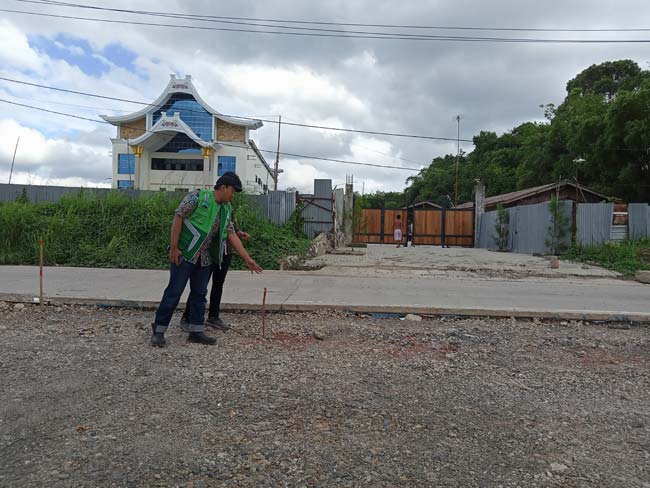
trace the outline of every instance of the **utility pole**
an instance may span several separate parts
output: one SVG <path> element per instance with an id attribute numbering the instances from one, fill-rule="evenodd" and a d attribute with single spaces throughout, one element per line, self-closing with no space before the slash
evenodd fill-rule
<path id="1" fill-rule="evenodd" d="M 280 144 L 281 122 L 281 115 L 279 115 L 278 132 L 277 148 L 274 172 L 274 191 L 277 191 L 278 180 L 279 174 L 279 154 Z"/>
<path id="2" fill-rule="evenodd" d="M 454 206 L 456 207 L 458 204 L 459 180 L 459 168 L 460 146 L 460 125 L 461 115 L 456 115 L 457 127 L 457 153 L 455 169 L 455 189 Z"/>
<path id="3" fill-rule="evenodd" d="M 11 184 L 11 180 L 13 171 L 16 154 L 18 146 L 20 140 L 20 136 L 18 136 L 14 152 L 13 156 L 12 161 L 9 178 L 9 184 Z"/>

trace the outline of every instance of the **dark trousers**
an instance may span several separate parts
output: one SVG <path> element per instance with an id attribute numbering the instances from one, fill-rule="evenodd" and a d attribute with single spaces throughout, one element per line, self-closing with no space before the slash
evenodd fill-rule
<path id="1" fill-rule="evenodd" d="M 213 264 L 211 268 L 212 272 L 212 286 L 210 294 L 208 318 L 218 318 L 223 291 L 223 287 L 232 259 L 232 253 L 224 254 L 221 266 L 221 268 L 219 268 L 218 264 Z M 187 303 L 183 317 L 189 321 L 189 312 L 191 308 L 191 303 L 194 299 L 194 296 L 191 290 Z"/>
<path id="2" fill-rule="evenodd" d="M 207 289 L 211 271 L 211 266 L 201 267 L 199 263 L 195 264 L 183 259 L 178 266 L 171 262 L 170 267 L 170 276 L 168 285 L 165 290 L 155 316 L 155 332 L 165 332 L 189 280 L 190 283 L 190 294 L 193 298 L 188 310 L 189 331 L 198 332 L 204 330 L 204 319 Z"/>

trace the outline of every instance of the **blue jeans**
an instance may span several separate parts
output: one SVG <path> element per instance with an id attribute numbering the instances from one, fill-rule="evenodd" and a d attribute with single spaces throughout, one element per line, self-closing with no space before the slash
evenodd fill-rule
<path id="1" fill-rule="evenodd" d="M 181 257 L 181 262 L 178 266 L 171 262 L 170 267 L 170 276 L 168 285 L 165 290 L 155 316 L 155 331 L 164 333 L 169 325 L 173 314 L 179 302 L 188 280 L 189 280 L 191 293 L 193 298 L 190 303 L 188 319 L 189 332 L 199 332 L 205 329 L 204 322 L 207 288 L 211 273 L 211 266 L 201 267 L 200 262 L 195 265 Z"/>
<path id="2" fill-rule="evenodd" d="M 219 318 L 219 314 L 224 282 L 232 260 L 232 253 L 224 254 L 220 269 L 217 263 L 212 263 L 212 284 L 209 303 L 208 317 L 214 319 Z M 183 317 L 189 321 L 189 313 L 191 301 L 195 299 L 193 292 L 190 292 Z"/>

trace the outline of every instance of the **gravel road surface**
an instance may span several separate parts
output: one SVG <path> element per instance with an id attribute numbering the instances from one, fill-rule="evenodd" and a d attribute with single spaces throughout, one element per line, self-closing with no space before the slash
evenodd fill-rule
<path id="1" fill-rule="evenodd" d="M 178 326 L 168 330 L 169 347 L 157 349 L 148 346 L 152 311 L 110 308 L 38 306 L 0 303 L 0 486 L 74 487 L 133 486 L 227 487 L 270 486 L 615 487 L 650 487 L 650 329 L 641 325 L 617 330 L 601 324 L 436 318 L 414 321 L 339 313 L 275 314 L 267 316 L 267 339 L 262 339 L 260 314 L 224 314 L 239 332 L 216 332 L 218 345 L 210 347 L 187 343 Z"/>

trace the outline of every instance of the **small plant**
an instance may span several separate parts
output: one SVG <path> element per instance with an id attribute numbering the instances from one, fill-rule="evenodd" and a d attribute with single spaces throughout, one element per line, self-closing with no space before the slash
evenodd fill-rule
<path id="1" fill-rule="evenodd" d="M 569 230 L 569 224 L 567 216 L 564 213 L 557 196 L 553 196 L 549 205 L 549 209 L 551 217 L 551 221 L 548 228 L 548 237 L 545 242 L 546 245 L 552 255 L 555 255 L 563 253 L 567 251 L 569 247 L 566 237 Z"/>
<path id="2" fill-rule="evenodd" d="M 355 196 L 354 201 L 352 212 L 353 232 L 356 235 L 366 233 L 368 229 L 368 223 L 367 219 L 364 215 L 363 211 L 362 200 Z"/>
<path id="3" fill-rule="evenodd" d="M 498 248 L 501 251 L 507 250 L 509 241 L 509 214 L 502 204 L 497 204 L 496 236 L 496 240 Z"/>
<path id="4" fill-rule="evenodd" d="M 285 225 L 292 233 L 296 237 L 302 238 L 306 238 L 306 233 L 305 235 L 304 228 L 305 220 L 303 215 L 304 205 L 302 200 L 297 203 L 294 211 Z"/>
<path id="5" fill-rule="evenodd" d="M 27 195 L 26 188 L 22 188 L 21 193 L 16 199 L 15 201 L 18 203 L 26 204 L 29 203 L 29 200 Z"/>

